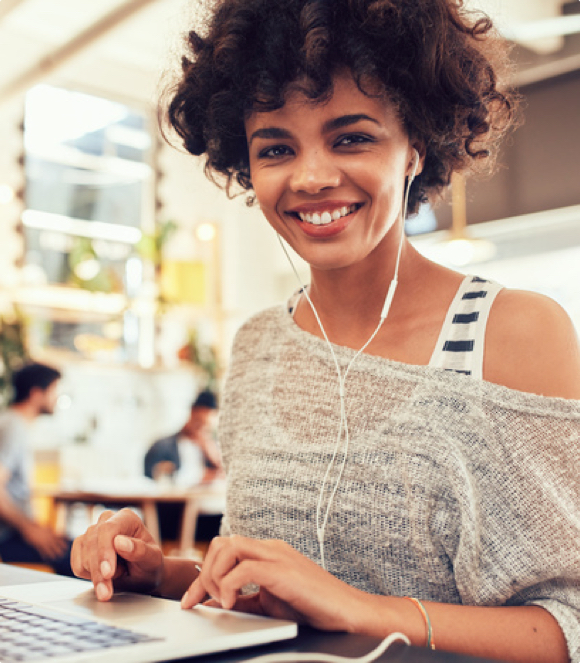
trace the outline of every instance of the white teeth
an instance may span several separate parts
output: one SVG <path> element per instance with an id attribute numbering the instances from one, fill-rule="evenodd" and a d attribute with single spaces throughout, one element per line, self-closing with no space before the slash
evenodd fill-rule
<path id="1" fill-rule="evenodd" d="M 331 211 L 333 212 L 326 211 L 321 214 L 315 213 L 298 213 L 299 218 L 303 221 L 315 225 L 326 225 L 343 217 L 357 210 L 357 203 L 350 206 L 343 206 L 342 208 Z"/>

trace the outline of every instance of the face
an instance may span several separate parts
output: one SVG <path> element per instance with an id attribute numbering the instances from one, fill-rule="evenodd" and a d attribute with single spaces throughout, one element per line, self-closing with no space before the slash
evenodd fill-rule
<path id="1" fill-rule="evenodd" d="M 55 409 L 58 396 L 58 381 L 54 381 L 50 386 L 43 390 L 39 389 L 34 390 L 37 400 L 38 410 L 39 414 L 53 414 Z"/>
<path id="2" fill-rule="evenodd" d="M 378 257 L 381 261 L 399 240 L 389 231 L 402 217 L 405 178 L 411 171 L 414 149 L 393 104 L 381 98 L 371 98 L 361 92 L 349 73 L 335 76 L 333 95 L 327 103 L 314 104 L 298 91 L 289 94 L 285 104 L 279 111 L 251 113 L 246 122 L 251 177 L 256 197 L 266 218 L 272 226 L 314 270 L 339 269 Z"/>
<path id="3" fill-rule="evenodd" d="M 181 431 L 187 436 L 193 438 L 200 434 L 204 434 L 211 430 L 214 414 L 214 410 L 204 407 L 191 408 L 190 417 Z"/>

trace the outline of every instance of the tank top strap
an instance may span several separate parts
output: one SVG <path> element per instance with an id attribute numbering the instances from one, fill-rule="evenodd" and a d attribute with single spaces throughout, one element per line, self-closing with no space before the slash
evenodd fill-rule
<path id="1" fill-rule="evenodd" d="M 299 301 L 306 287 L 302 287 L 295 292 L 294 292 L 292 296 L 287 300 L 286 305 L 286 309 L 289 315 L 293 316 Z"/>
<path id="2" fill-rule="evenodd" d="M 433 353 L 429 366 L 468 375 L 478 379 L 482 379 L 486 327 L 491 307 L 496 296 L 503 287 L 498 283 L 471 275 L 467 275 L 460 285 L 448 311 Z"/>

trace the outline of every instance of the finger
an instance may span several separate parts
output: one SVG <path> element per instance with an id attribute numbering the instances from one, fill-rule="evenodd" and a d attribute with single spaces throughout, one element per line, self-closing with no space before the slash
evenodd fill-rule
<path id="1" fill-rule="evenodd" d="M 134 563 L 145 569 L 156 568 L 159 566 L 159 561 L 162 554 L 157 544 L 147 543 L 141 539 L 137 538 L 133 538 L 125 535 L 117 535 L 113 540 L 113 545 L 117 555 L 128 562 Z M 119 566 L 117 566 L 117 573 L 114 575 L 119 575 Z"/>
<path id="2" fill-rule="evenodd" d="M 189 609 L 202 602 L 206 598 L 208 593 L 201 579 L 201 575 L 192 583 L 181 599 L 181 605 L 182 609 Z M 213 599 L 216 603 L 217 606 L 221 605 L 220 602 Z"/>
<path id="3" fill-rule="evenodd" d="M 260 602 L 259 593 L 255 593 L 249 595 L 239 596 L 235 604 L 231 609 L 235 611 L 249 613 L 259 615 L 264 615 L 265 613 Z M 221 604 L 213 598 L 202 603 L 204 606 L 218 608 L 222 608 Z"/>
<path id="4" fill-rule="evenodd" d="M 59 541 L 55 539 L 47 541 L 42 547 L 41 550 L 41 556 L 47 560 L 51 560 L 60 556 L 64 552 L 61 548 Z"/>
<path id="5" fill-rule="evenodd" d="M 262 605 L 260 601 L 260 597 L 259 592 L 248 595 L 238 596 L 236 602 L 231 609 L 235 611 L 249 613 L 259 615 L 264 615 L 265 613 Z"/>
<path id="6" fill-rule="evenodd" d="M 215 558 L 221 548 L 224 544 L 230 538 L 226 537 L 215 536 L 211 541 L 205 556 L 203 566 L 208 565 L 208 567 L 212 565 Z"/>
<path id="7" fill-rule="evenodd" d="M 84 548 L 90 574 L 90 579 L 92 580 L 97 598 L 102 601 L 107 601 L 112 597 L 113 593 L 112 577 L 116 569 L 116 554 L 112 545 L 112 540 L 114 536 L 114 528 L 109 525 L 115 515 L 110 511 L 104 511 L 100 516 L 97 522 L 87 533 L 87 540 Z"/>
<path id="8" fill-rule="evenodd" d="M 56 540 L 56 552 L 59 557 L 63 555 L 66 551 L 68 546 L 65 540 L 60 538 Z"/>
<path id="9" fill-rule="evenodd" d="M 97 523 L 96 532 L 97 537 L 95 549 L 99 574 L 103 580 L 108 580 L 117 575 L 118 553 L 115 547 L 114 540 L 119 535 L 131 538 L 135 535 L 140 533 L 144 528 L 140 519 L 134 512 L 128 509 L 124 509 L 115 514 L 111 512 L 103 512 Z"/>
<path id="10" fill-rule="evenodd" d="M 70 557 L 72 571 L 77 577 L 85 579 L 90 579 L 90 572 L 84 563 L 82 545 L 83 547 L 83 535 L 74 539 L 71 549 L 71 559 Z"/>
<path id="11" fill-rule="evenodd" d="M 242 560 L 234 547 L 224 546 L 215 558 L 211 566 L 204 563 L 205 572 L 202 576 L 202 581 L 209 595 L 223 603 L 222 589 L 224 580 Z"/>
<path id="12" fill-rule="evenodd" d="M 222 607 L 225 609 L 232 609 L 239 600 L 240 590 L 245 586 L 249 584 L 256 584 L 276 595 L 281 571 L 280 565 L 272 562 L 260 560 L 259 561 L 246 559 L 242 561 L 236 566 L 221 580 L 219 589 L 220 593 Z M 283 601 L 285 596 L 280 596 Z"/>
<path id="13" fill-rule="evenodd" d="M 90 571 L 90 559 L 87 551 L 92 547 L 88 543 L 88 531 L 86 534 L 78 538 L 79 548 L 79 558 L 80 562 L 83 572 L 83 576 L 89 579 L 91 578 Z"/>
<path id="14" fill-rule="evenodd" d="M 199 578 L 207 594 L 219 600 L 218 589 L 217 583 L 212 578 L 212 570 L 219 556 L 223 554 L 224 549 L 231 545 L 231 537 L 221 537 L 217 536 L 212 540 L 206 554 Z M 202 599 L 199 599 L 195 602 L 197 603 Z"/>
<path id="15" fill-rule="evenodd" d="M 58 542 L 56 542 L 50 545 L 50 557 L 53 558 L 61 557 L 65 550 L 63 546 Z"/>
<path id="16" fill-rule="evenodd" d="M 274 542 L 261 541 L 235 535 L 233 536 L 214 539 L 205 559 L 202 572 L 202 580 L 209 594 L 221 601 L 220 587 L 222 579 L 240 562 L 245 559 L 257 559 L 265 561 L 273 561 L 281 555 L 281 547 L 273 545 Z"/>

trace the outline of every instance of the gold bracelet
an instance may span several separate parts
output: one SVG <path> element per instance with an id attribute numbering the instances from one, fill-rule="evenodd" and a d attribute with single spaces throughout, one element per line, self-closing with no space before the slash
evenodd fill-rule
<path id="1" fill-rule="evenodd" d="M 412 597 L 406 596 L 402 597 L 412 602 L 420 611 L 425 623 L 427 634 L 426 648 L 433 650 L 436 649 L 432 631 L 432 627 L 428 613 L 421 601 L 419 599 Z"/>

